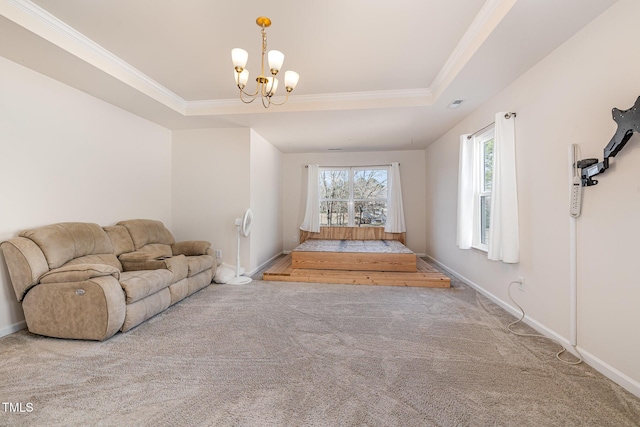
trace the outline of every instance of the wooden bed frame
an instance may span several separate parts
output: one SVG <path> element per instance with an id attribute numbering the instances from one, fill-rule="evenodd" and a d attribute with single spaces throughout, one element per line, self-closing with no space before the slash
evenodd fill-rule
<path id="1" fill-rule="evenodd" d="M 436 270 L 413 252 L 404 254 L 359 252 L 355 253 L 335 252 L 298 252 L 294 251 L 278 260 L 263 273 L 263 280 L 322 283 L 433 287 L 446 288 L 450 287 L 450 278 Z M 299 232 L 301 244 L 310 239 L 331 240 L 396 240 L 404 245 L 406 233 L 385 233 L 383 227 L 321 227 L 320 233 Z"/>
<path id="2" fill-rule="evenodd" d="M 416 264 L 417 258 L 416 254 L 397 241 L 377 240 L 349 240 L 309 239 L 299 246 L 291 253 L 292 259 L 292 268 L 331 270 L 372 271 L 394 271 L 417 272 Z"/>

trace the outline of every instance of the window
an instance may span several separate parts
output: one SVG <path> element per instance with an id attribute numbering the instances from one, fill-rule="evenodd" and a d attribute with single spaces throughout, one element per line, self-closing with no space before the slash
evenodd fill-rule
<path id="1" fill-rule="evenodd" d="M 494 128 L 493 125 L 490 129 L 475 138 L 474 155 L 476 166 L 477 175 L 474 180 L 476 187 L 474 190 L 474 225 L 473 246 L 486 251 L 488 250 L 489 234 L 491 211 L 491 202 L 493 178 L 494 142 Z"/>
<path id="2" fill-rule="evenodd" d="M 495 124 L 471 135 L 467 134 L 460 135 L 459 167 L 458 172 L 458 194 L 456 246 L 465 250 L 473 247 L 487 252 L 487 258 L 491 260 L 500 260 L 506 263 L 519 263 L 519 237 L 518 204 L 516 175 L 515 128 L 511 113 L 498 112 L 495 116 Z"/>
<path id="3" fill-rule="evenodd" d="M 344 167 L 346 168 L 320 168 L 319 177 L 320 226 L 384 226 L 386 222 L 387 204 L 387 188 L 388 168 Z"/>

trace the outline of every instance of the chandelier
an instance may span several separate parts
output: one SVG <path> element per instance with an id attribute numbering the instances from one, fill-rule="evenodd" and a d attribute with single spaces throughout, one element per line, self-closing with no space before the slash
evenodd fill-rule
<path id="1" fill-rule="evenodd" d="M 239 48 L 235 48 L 231 51 L 234 68 L 235 81 L 240 93 L 240 99 L 245 103 L 251 103 L 259 96 L 264 107 L 267 108 L 272 104 L 277 105 L 283 105 L 288 99 L 289 95 L 294 89 L 298 83 L 299 77 L 298 73 L 291 71 L 285 71 L 285 81 L 286 97 L 283 102 L 277 103 L 271 100 L 278 87 L 278 80 L 276 77 L 282 66 L 284 59 L 284 55 L 281 51 L 273 50 L 269 51 L 267 55 L 268 59 L 268 64 L 271 76 L 265 77 L 264 73 L 265 61 L 265 56 L 267 44 L 267 37 L 265 29 L 271 25 L 271 19 L 261 16 L 256 19 L 256 24 L 261 27 L 262 39 L 261 68 L 260 74 L 256 79 L 257 84 L 255 92 L 252 94 L 245 92 L 245 87 L 249 77 L 249 71 L 245 68 L 248 57 L 247 51 Z"/>

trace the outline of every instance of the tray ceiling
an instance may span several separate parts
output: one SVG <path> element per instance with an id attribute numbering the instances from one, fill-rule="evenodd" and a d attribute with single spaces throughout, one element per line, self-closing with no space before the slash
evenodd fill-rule
<path id="1" fill-rule="evenodd" d="M 1 55 L 170 129 L 213 127 L 250 127 L 284 152 L 316 152 L 338 147 L 346 151 L 416 149 L 427 146 L 609 7 L 616 0 L 401 0 L 393 2 L 379 0 L 274 2 L 189 0 L 117 0 L 101 1 L 69 0 L 0 0 L 0 35 L 13 42 L 0 44 Z M 254 20 L 264 14 L 274 22 L 267 30 L 269 48 L 285 53 L 284 70 L 292 69 L 300 73 L 300 82 L 286 105 L 265 110 L 261 105 L 244 105 L 238 98 L 233 79 L 230 50 L 238 46 L 250 52 L 247 67 L 255 78 L 259 65 L 261 34 Z M 452 111 L 446 106 L 455 99 L 465 99 L 461 107 Z"/>

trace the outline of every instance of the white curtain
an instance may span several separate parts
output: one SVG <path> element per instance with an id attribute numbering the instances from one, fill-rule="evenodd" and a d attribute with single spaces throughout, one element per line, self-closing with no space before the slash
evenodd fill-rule
<path id="1" fill-rule="evenodd" d="M 301 230 L 315 233 L 320 232 L 319 213 L 319 165 L 308 165 L 308 174 L 307 197 L 305 215 L 303 222 L 300 227 Z"/>
<path id="2" fill-rule="evenodd" d="M 515 137 L 514 118 L 507 119 L 505 112 L 496 113 L 495 128 L 493 176 L 491 203 L 491 212 L 488 249 L 488 258 L 492 260 L 500 260 L 506 263 L 519 263 L 519 233 L 517 187 L 516 178 Z"/>
<path id="3" fill-rule="evenodd" d="M 475 171 L 476 163 L 474 160 L 474 138 L 469 138 L 469 134 L 460 135 L 459 169 L 458 180 L 457 230 L 457 239 L 456 244 L 461 249 L 470 249 L 472 245 L 473 235 L 474 213 L 474 180 L 477 175 Z"/>
<path id="4" fill-rule="evenodd" d="M 390 176 L 388 179 L 388 190 L 387 213 L 385 228 L 385 232 L 390 233 L 397 233 L 406 232 L 404 213 L 403 209 L 401 183 L 400 176 L 399 163 L 394 161 L 391 165 Z"/>

